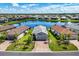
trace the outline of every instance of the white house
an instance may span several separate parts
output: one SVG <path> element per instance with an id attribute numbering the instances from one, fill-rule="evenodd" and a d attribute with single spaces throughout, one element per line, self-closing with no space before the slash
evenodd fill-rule
<path id="1" fill-rule="evenodd" d="M 35 27 L 33 31 L 33 35 L 34 35 L 37 41 L 43 41 L 48 39 L 48 34 L 47 30 L 45 26 L 40 25 L 36 27 Z"/>

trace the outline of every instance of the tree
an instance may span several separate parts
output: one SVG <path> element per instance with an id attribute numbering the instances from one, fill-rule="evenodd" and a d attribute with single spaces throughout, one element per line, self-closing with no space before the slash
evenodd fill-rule
<path id="1" fill-rule="evenodd" d="M 79 32 L 78 34 L 78 42 L 79 40 Z"/>
<path id="2" fill-rule="evenodd" d="M 27 40 L 26 41 L 27 43 L 25 44 L 28 44 L 32 42 L 32 36 L 29 36 Z"/>
<path id="3" fill-rule="evenodd" d="M 69 44 L 69 40 L 71 36 L 70 34 L 66 34 L 66 37 L 64 41 L 64 44 Z"/>
<path id="4" fill-rule="evenodd" d="M 60 35 L 59 45 L 60 44 L 64 43 L 65 37 L 65 36 L 62 32 Z"/>
<path id="5" fill-rule="evenodd" d="M 60 35 L 60 39 L 62 42 L 65 38 L 65 36 L 62 32 Z"/>
<path id="6" fill-rule="evenodd" d="M 70 40 L 71 34 L 67 34 L 68 40 Z"/>
<path id="7" fill-rule="evenodd" d="M 0 40 L 5 40 L 6 38 L 6 34 L 2 33 L 0 35 Z"/>

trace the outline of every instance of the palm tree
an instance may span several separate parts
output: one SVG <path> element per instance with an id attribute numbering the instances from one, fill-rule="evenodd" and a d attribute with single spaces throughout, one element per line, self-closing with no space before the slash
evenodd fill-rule
<path id="1" fill-rule="evenodd" d="M 69 42 L 71 35 L 69 34 L 67 34 L 64 42 L 65 44 L 69 44 Z"/>
<path id="2" fill-rule="evenodd" d="M 59 44 L 62 44 L 64 41 L 65 37 L 63 33 L 61 33 L 60 36 Z"/>
<path id="3" fill-rule="evenodd" d="M 65 38 L 64 34 L 62 33 L 61 32 L 60 39 L 62 42 Z"/>
<path id="4" fill-rule="evenodd" d="M 71 35 L 69 34 L 67 34 L 68 40 L 70 39 Z"/>

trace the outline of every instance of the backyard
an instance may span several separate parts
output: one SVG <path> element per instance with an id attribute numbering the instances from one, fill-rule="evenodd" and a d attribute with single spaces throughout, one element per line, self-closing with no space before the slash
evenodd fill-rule
<path id="1" fill-rule="evenodd" d="M 7 49 L 7 51 L 31 51 L 33 49 L 34 45 L 34 43 L 32 39 L 32 35 L 31 34 L 32 30 L 29 30 L 28 33 L 25 34 L 21 39 L 17 40 L 14 40 L 16 41 L 12 43 Z"/>
<path id="2" fill-rule="evenodd" d="M 49 39 L 49 48 L 53 51 L 73 51 L 78 50 L 77 47 L 70 43 L 68 44 L 63 44 L 63 43 L 59 45 L 58 41 L 54 36 L 53 34 L 52 36 L 52 34 L 49 30 L 48 34 L 49 32 L 49 37 L 48 35 Z"/>

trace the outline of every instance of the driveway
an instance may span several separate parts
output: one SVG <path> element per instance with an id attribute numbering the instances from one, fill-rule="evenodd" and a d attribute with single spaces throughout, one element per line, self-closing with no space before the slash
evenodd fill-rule
<path id="1" fill-rule="evenodd" d="M 6 41 L 0 44 L 0 51 L 5 51 L 7 48 L 11 43 L 11 41 L 7 40 Z"/>
<path id="2" fill-rule="evenodd" d="M 51 52 L 48 46 L 48 42 L 46 41 L 35 41 L 35 46 L 33 50 L 33 52 Z"/>
<path id="3" fill-rule="evenodd" d="M 79 51 L 79 41 L 75 40 L 70 40 L 70 43 L 74 44 L 78 49 Z"/>

